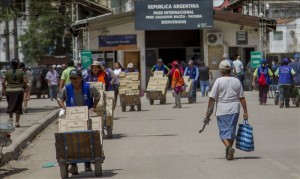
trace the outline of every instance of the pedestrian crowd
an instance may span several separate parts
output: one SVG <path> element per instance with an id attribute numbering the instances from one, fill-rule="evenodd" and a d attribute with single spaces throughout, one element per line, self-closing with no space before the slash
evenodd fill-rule
<path id="1" fill-rule="evenodd" d="M 236 129 L 239 117 L 241 106 L 243 109 L 243 118 L 248 120 L 248 114 L 246 101 L 244 93 L 244 85 L 246 69 L 238 54 L 234 58 L 230 58 L 225 53 L 218 69 L 221 77 L 217 78 L 213 84 L 209 84 L 213 78 L 212 71 L 203 61 L 199 61 L 195 59 L 190 59 L 186 65 L 178 60 L 174 60 L 170 66 L 164 64 L 161 58 L 157 59 L 156 63 L 151 69 L 152 75 L 156 71 L 163 71 L 163 75 L 171 77 L 171 87 L 173 91 L 175 102 L 174 108 L 182 108 L 181 99 L 181 95 L 186 86 L 184 76 L 193 81 L 190 96 L 194 104 L 197 100 L 197 89 L 200 83 L 201 97 L 208 97 L 208 108 L 206 116 L 208 120 L 212 114 L 211 107 L 216 103 L 216 110 L 217 122 L 219 129 L 219 136 L 225 146 L 226 160 L 233 160 L 235 151 L 233 144 L 236 138 Z M 103 82 L 107 91 L 114 91 L 116 103 L 119 94 L 120 78 L 121 72 L 127 73 L 134 72 L 139 72 L 133 63 L 128 63 L 125 69 L 118 61 L 114 65 L 114 69 L 109 68 L 105 61 L 94 61 L 88 69 L 83 69 L 80 64 L 75 67 L 74 61 L 70 59 L 66 65 L 50 65 L 47 71 L 42 72 L 46 83 L 42 82 L 41 86 L 46 85 L 48 90 L 49 97 L 51 101 L 57 100 L 59 106 L 64 109 L 71 106 L 88 106 L 89 109 L 95 108 L 100 98 L 99 92 L 91 85 L 87 82 Z M 296 53 L 293 59 L 283 58 L 278 66 L 273 60 L 270 65 L 268 60 L 262 59 L 259 67 L 256 68 L 253 74 L 252 85 L 258 88 L 259 94 L 259 105 L 267 105 L 267 97 L 270 89 L 275 89 L 270 87 L 278 84 L 279 104 L 279 108 L 289 107 L 291 91 L 296 85 L 300 85 L 300 68 L 299 55 Z M 7 70 L 6 75 L 2 83 L 3 87 L 3 92 L 6 96 L 8 104 L 7 110 L 10 120 L 13 120 L 13 114 L 16 113 L 15 126 L 20 128 L 20 116 L 23 112 L 23 102 L 24 104 L 24 112 L 26 113 L 32 85 L 32 80 L 30 68 L 26 68 L 25 64 L 20 62 L 17 58 L 11 61 L 11 69 Z M 71 168 L 72 173 L 78 173 L 76 163 Z M 90 163 L 86 163 L 86 172 L 91 170 Z M 130 111 L 135 111 L 134 106 L 131 106 Z"/>

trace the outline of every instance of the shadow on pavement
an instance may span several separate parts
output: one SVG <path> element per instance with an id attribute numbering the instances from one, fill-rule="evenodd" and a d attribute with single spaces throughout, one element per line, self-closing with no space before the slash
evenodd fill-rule
<path id="1" fill-rule="evenodd" d="M 23 172 L 29 169 L 27 168 L 13 168 L 9 169 L 0 169 L 0 178 L 8 177 L 13 175 L 16 174 Z"/>
<path id="2" fill-rule="evenodd" d="M 237 157 L 233 158 L 236 160 L 245 159 L 261 159 L 261 157 L 253 156 L 248 156 L 244 157 Z"/>
<path id="3" fill-rule="evenodd" d="M 103 139 L 105 140 L 109 140 L 120 139 L 128 136 L 124 134 L 113 134 L 113 138 L 112 139 L 108 139 L 106 134 L 104 138 Z"/>
<path id="4" fill-rule="evenodd" d="M 170 117 L 169 119 L 167 118 L 165 119 L 149 119 L 152 120 L 177 120 L 174 118 L 171 119 Z"/>
<path id="5" fill-rule="evenodd" d="M 57 109 L 57 107 L 47 107 L 47 106 L 43 108 L 30 108 L 26 109 L 28 110 L 28 113 L 23 113 L 25 114 L 36 113 L 40 112 L 51 111 Z"/>
<path id="6" fill-rule="evenodd" d="M 144 135 L 147 136 L 153 137 L 151 136 L 156 137 L 165 137 L 178 136 L 178 134 L 162 134 L 158 135 Z"/>
<path id="7" fill-rule="evenodd" d="M 88 177 L 89 178 L 98 178 L 100 177 L 96 177 L 94 173 L 95 172 L 80 172 L 80 174 L 78 175 L 72 176 L 72 174 L 69 178 L 85 179 Z M 113 169 L 111 170 L 103 170 L 103 174 L 102 177 L 112 177 L 118 174 L 117 171 L 123 170 L 121 169 Z"/>

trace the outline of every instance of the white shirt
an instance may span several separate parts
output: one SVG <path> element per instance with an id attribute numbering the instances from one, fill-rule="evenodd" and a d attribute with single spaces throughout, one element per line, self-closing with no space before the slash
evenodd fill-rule
<path id="1" fill-rule="evenodd" d="M 115 69 L 114 72 L 117 77 L 117 79 L 115 83 L 115 84 L 119 84 L 119 76 L 120 72 L 122 72 L 121 68 L 119 69 Z"/>
<path id="2" fill-rule="evenodd" d="M 210 95 L 210 97 L 214 98 L 217 102 L 217 110 L 216 115 L 219 116 L 238 113 L 240 112 L 240 98 L 244 97 L 244 94 L 241 82 L 236 78 L 234 77 L 219 77 L 215 82 L 212 88 Z"/>
<path id="3" fill-rule="evenodd" d="M 243 75 L 244 66 L 242 62 L 238 59 L 234 61 L 233 62 L 234 66 L 236 71 L 236 73 L 242 73 Z"/>
<path id="4" fill-rule="evenodd" d="M 57 72 L 58 71 L 53 70 L 52 72 L 51 70 L 49 71 L 48 72 L 46 76 L 47 81 L 48 79 L 48 83 L 50 83 L 52 85 L 58 85 L 58 81 L 59 75 Z"/>

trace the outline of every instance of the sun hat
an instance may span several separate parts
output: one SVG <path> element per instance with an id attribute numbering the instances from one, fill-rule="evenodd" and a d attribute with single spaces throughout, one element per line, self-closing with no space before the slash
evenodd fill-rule
<path id="1" fill-rule="evenodd" d="M 228 60 L 224 60 L 220 62 L 222 63 L 219 64 L 219 69 L 231 69 L 231 66 L 229 61 Z"/>
<path id="2" fill-rule="evenodd" d="M 133 63 L 129 63 L 127 66 L 127 68 L 133 68 L 134 66 L 134 64 Z"/>
<path id="3" fill-rule="evenodd" d="M 99 61 L 92 61 L 94 62 L 90 65 L 93 66 L 99 66 L 100 68 L 101 65 Z"/>

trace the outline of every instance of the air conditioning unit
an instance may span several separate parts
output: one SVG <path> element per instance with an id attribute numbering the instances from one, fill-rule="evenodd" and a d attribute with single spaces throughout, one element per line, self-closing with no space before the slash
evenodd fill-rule
<path id="1" fill-rule="evenodd" d="M 223 43 L 223 33 L 217 32 L 213 32 L 215 33 L 208 33 L 206 34 L 207 44 L 210 45 L 222 45 Z"/>

